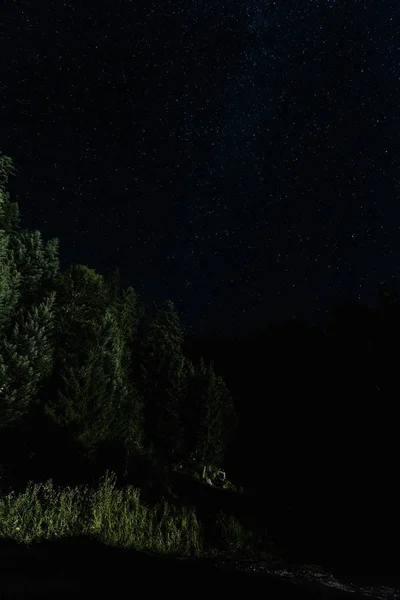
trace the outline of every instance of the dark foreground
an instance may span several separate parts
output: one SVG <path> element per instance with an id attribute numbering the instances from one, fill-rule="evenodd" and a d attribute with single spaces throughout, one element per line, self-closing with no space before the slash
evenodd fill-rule
<path id="1" fill-rule="evenodd" d="M 362 590 L 344 586 L 321 583 L 320 573 L 311 580 L 300 576 L 298 572 L 290 574 L 285 569 L 279 573 L 271 571 L 270 565 L 261 561 L 257 562 L 208 559 L 174 559 L 110 547 L 88 538 L 78 537 L 50 542 L 42 542 L 28 547 L 9 540 L 2 540 L 0 544 L 0 598 L 61 597 L 76 598 L 101 597 L 124 598 L 145 592 L 147 596 L 157 593 L 173 593 L 175 598 L 187 598 L 192 593 L 222 593 L 226 595 L 244 593 L 257 597 L 262 589 L 263 597 L 288 599 L 364 598 L 392 599 L 400 597 L 393 587 L 370 588 Z"/>

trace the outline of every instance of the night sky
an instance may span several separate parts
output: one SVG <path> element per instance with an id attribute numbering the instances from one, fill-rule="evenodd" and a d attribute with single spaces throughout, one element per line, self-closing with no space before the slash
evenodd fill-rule
<path id="1" fill-rule="evenodd" d="M 13 158 L 18 174 L 9 181 L 10 200 L 19 202 L 22 227 L 40 230 L 45 238 L 59 237 L 62 270 L 72 263 L 84 264 L 107 276 L 118 265 L 123 288 L 132 285 L 148 304 L 172 299 L 187 333 L 223 335 L 240 334 L 279 319 L 298 317 L 312 321 L 324 317 L 332 304 L 349 294 L 368 304 L 375 300 L 377 282 L 385 280 L 397 289 L 400 270 L 399 148 L 400 62 L 400 3 L 396 0 L 186 0 L 40 1 L 4 0 L 0 15 L 0 151 Z"/>

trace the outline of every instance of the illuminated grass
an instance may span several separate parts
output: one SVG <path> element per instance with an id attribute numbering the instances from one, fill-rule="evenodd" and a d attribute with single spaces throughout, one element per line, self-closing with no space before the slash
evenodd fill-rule
<path id="1" fill-rule="evenodd" d="M 220 513 L 212 528 L 216 533 L 218 543 L 205 544 L 205 529 L 199 521 L 194 509 L 176 506 L 163 499 L 154 507 L 147 506 L 140 498 L 140 490 L 129 486 L 121 490 L 115 489 L 116 476 L 107 472 L 97 489 L 91 490 L 86 487 L 55 489 L 51 479 L 42 485 L 29 482 L 26 491 L 17 495 L 13 492 L 0 498 L 0 537 L 11 539 L 29 545 L 38 541 L 55 539 L 75 535 L 89 535 L 108 545 L 183 557 L 195 557 L 234 553 L 249 548 L 256 538 L 251 532 L 246 532 L 236 519 Z"/>

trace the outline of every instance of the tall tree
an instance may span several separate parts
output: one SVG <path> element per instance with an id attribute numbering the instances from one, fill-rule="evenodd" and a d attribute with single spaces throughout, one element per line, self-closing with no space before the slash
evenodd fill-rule
<path id="1" fill-rule="evenodd" d="M 55 338 L 57 371 L 54 375 L 55 381 L 55 388 L 58 389 L 61 381 L 61 370 L 66 367 L 75 365 L 79 366 L 82 361 L 87 359 L 88 347 L 95 329 L 99 324 L 105 313 L 108 303 L 107 290 L 102 276 L 98 274 L 93 270 L 83 265 L 71 265 L 66 271 L 58 275 L 56 283 L 56 327 Z"/>
<path id="2" fill-rule="evenodd" d="M 10 252 L 10 232 L 18 226 L 18 206 L 10 203 L 9 199 L 9 195 L 6 189 L 10 175 L 15 175 L 16 171 L 11 158 L 0 152 L 0 333 L 6 326 L 10 325 L 10 321 L 19 299 L 18 290 L 20 275 L 16 270 Z"/>
<path id="3" fill-rule="evenodd" d="M 108 291 L 109 297 L 109 301 L 110 305 L 119 304 L 121 296 L 120 277 L 120 271 L 118 267 L 112 271 L 105 283 Z"/>
<path id="4" fill-rule="evenodd" d="M 18 203 L 11 203 L 9 193 L 5 190 L 8 183 L 9 176 L 17 173 L 12 158 L 9 157 L 0 152 L 0 233 L 3 232 L 9 233 L 18 229 L 20 220 L 19 213 Z"/>
<path id="5" fill-rule="evenodd" d="M 238 420 L 231 394 L 222 378 L 215 373 L 213 364 L 207 365 L 201 357 L 199 364 L 195 366 L 189 378 L 188 391 L 183 412 L 184 420 L 186 454 L 194 457 L 198 465 L 212 465 L 217 467 L 221 466 L 229 443 L 232 439 L 238 425 Z"/>
<path id="6" fill-rule="evenodd" d="M 17 272 L 19 275 L 19 305 L 27 306 L 40 302 L 47 295 L 55 290 L 57 276 L 59 272 L 59 241 L 56 237 L 44 243 L 40 231 L 23 231 L 10 234 L 9 248 L 10 260 L 13 267 L 13 278 Z"/>
<path id="7" fill-rule="evenodd" d="M 110 304 L 109 290 L 102 277 L 93 270 L 81 265 L 70 267 L 59 279 L 58 292 L 58 371 L 53 378 L 52 385 L 54 401 L 46 402 L 45 411 L 60 427 L 67 428 L 84 456 L 93 458 L 99 448 L 111 440 L 118 439 L 125 447 L 126 453 L 140 450 L 142 446 L 142 430 L 143 410 L 141 398 L 129 375 L 129 355 L 126 343 L 126 335 L 122 332 L 117 304 Z"/>
<path id="8" fill-rule="evenodd" d="M 41 381 L 50 375 L 53 365 L 53 346 L 50 339 L 51 330 L 53 326 L 54 318 L 53 307 L 55 299 L 54 292 L 50 297 L 45 299 L 42 303 L 27 310 L 21 308 L 9 336 L 3 335 L 0 341 L 0 427 L 7 427 L 15 425 L 28 411 L 30 403 L 38 392 Z"/>
<path id="9" fill-rule="evenodd" d="M 9 249 L 9 235 L 0 231 L 0 335 L 10 326 L 12 318 L 15 313 L 18 303 L 20 295 L 19 291 L 21 275 L 17 270 L 13 262 Z"/>
<path id="10" fill-rule="evenodd" d="M 145 307 L 143 301 L 138 296 L 134 288 L 129 286 L 126 290 L 123 290 L 123 295 L 121 305 L 121 310 L 119 316 L 119 320 L 122 333 L 127 344 L 137 343 L 138 337 L 138 333 L 140 325 L 145 315 Z"/>
<path id="11" fill-rule="evenodd" d="M 63 363 L 73 357 L 73 362 L 79 363 L 81 357 L 86 356 L 87 350 L 87 343 L 96 326 L 100 323 L 108 306 L 108 292 L 107 287 L 102 276 L 84 265 L 72 265 L 58 277 L 56 289 L 57 293 L 57 321 L 58 345 Z"/>
<path id="12" fill-rule="evenodd" d="M 2 426 L 14 425 L 27 411 L 30 403 L 51 371 L 53 363 L 53 346 L 52 342 L 55 298 L 54 283 L 59 266 L 58 257 L 58 240 L 52 240 L 44 247 L 40 232 L 19 231 L 17 203 L 11 204 L 5 190 L 9 175 L 16 173 L 11 159 L 0 154 L 0 335 L 0 378 Z M 46 284 L 46 293 L 41 293 L 42 284 Z"/>
<path id="13" fill-rule="evenodd" d="M 162 462 L 173 460 L 180 455 L 183 438 L 183 434 L 180 410 L 182 399 L 183 372 L 185 364 L 182 347 L 183 343 L 183 336 L 178 316 L 171 301 L 167 301 L 161 308 L 157 308 L 153 313 L 146 316 L 141 328 L 138 352 L 141 390 L 143 394 L 145 407 L 145 427 L 148 438 L 153 445 L 157 458 Z"/>
<path id="14" fill-rule="evenodd" d="M 59 425 L 72 425 L 76 442 L 81 445 L 83 453 L 91 459 L 100 445 L 109 440 L 119 439 L 130 446 L 141 447 L 142 406 L 140 397 L 127 377 L 123 359 L 125 348 L 116 320 L 112 312 L 107 310 L 98 327 L 94 329 L 87 347 L 87 356 L 80 364 L 66 367 L 63 375 L 64 387 L 58 393 L 56 403 L 47 403 L 46 410 Z"/>

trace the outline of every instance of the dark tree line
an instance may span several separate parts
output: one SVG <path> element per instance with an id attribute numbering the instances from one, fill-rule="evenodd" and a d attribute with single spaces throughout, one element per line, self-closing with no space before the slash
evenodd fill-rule
<path id="1" fill-rule="evenodd" d="M 118 269 L 106 280 L 94 270 L 82 265 L 73 265 L 60 273 L 57 238 L 44 242 L 39 231 L 22 230 L 19 226 L 18 205 L 10 202 L 6 189 L 8 177 L 15 173 L 11 158 L 0 154 L 0 421 L 2 460 L 9 463 L 14 461 L 39 465 L 50 464 L 59 470 L 77 468 L 73 457 L 101 470 L 103 456 L 109 466 L 127 474 L 144 457 L 165 465 L 194 459 L 199 467 L 205 464 L 220 466 L 237 424 L 231 393 L 211 365 L 201 361 L 194 365 L 183 353 L 183 337 L 178 316 L 171 301 L 155 309 L 147 308 L 131 286 L 121 291 Z M 120 463 L 109 464 L 118 454 Z"/>

